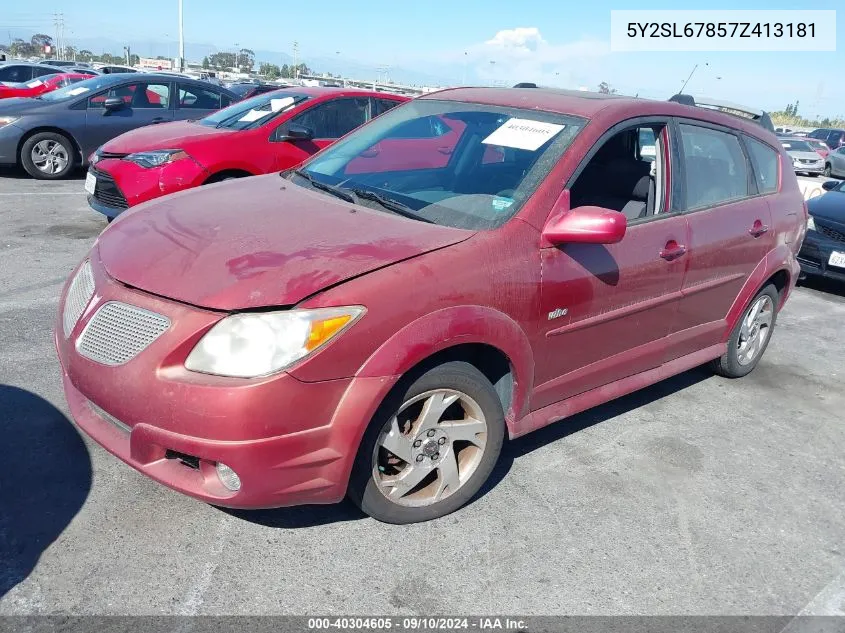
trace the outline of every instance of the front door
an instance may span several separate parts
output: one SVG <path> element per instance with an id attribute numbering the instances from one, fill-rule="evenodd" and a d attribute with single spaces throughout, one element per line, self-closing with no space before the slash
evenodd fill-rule
<path id="1" fill-rule="evenodd" d="M 572 206 L 600 206 L 623 212 L 629 220 L 626 235 L 620 243 L 607 245 L 571 244 L 541 249 L 541 346 L 538 350 L 531 409 L 536 409 L 661 365 L 665 354 L 665 339 L 671 332 L 687 259 L 688 232 L 686 218 L 674 210 L 665 189 L 669 181 L 668 132 L 667 121 L 652 121 L 617 132 L 597 150 L 570 190 Z M 654 146 L 641 146 L 641 138 L 656 138 Z"/>
<path id="2" fill-rule="evenodd" d="M 276 159 L 275 170 L 284 170 L 298 165 L 316 152 L 332 143 L 337 139 L 370 120 L 370 99 L 365 98 L 339 98 L 316 103 L 277 127 L 271 138 L 274 146 Z M 312 138 L 307 140 L 276 140 L 285 138 L 289 125 L 303 126 L 312 132 Z"/>
<path id="3" fill-rule="evenodd" d="M 134 82 L 113 87 L 90 97 L 87 102 L 86 129 L 83 141 L 83 154 L 86 156 L 108 141 L 124 133 L 142 126 L 173 120 L 173 110 L 171 106 L 171 92 L 169 83 L 153 82 Z M 122 98 L 124 105 L 120 109 L 108 111 L 104 108 L 105 99 L 114 97 Z"/>

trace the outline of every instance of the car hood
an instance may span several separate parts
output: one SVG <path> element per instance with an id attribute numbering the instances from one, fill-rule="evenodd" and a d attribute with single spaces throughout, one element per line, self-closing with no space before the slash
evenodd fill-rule
<path id="1" fill-rule="evenodd" d="M 26 114 L 53 106 L 56 102 L 46 102 L 31 98 L 16 97 L 12 98 L 7 98 L 0 101 L 0 115 L 17 115 Z"/>
<path id="2" fill-rule="evenodd" d="M 228 129 L 219 129 L 187 121 L 180 121 L 142 127 L 123 134 L 109 141 L 102 146 L 102 151 L 115 154 L 127 154 L 135 152 L 157 149 L 186 149 L 186 145 L 208 139 L 218 139 L 224 136 L 238 133 Z"/>
<path id="3" fill-rule="evenodd" d="M 107 272 L 115 279 L 145 291 L 201 307 L 229 311 L 262 307 L 292 305 L 328 286 L 469 238 L 475 232 L 425 223 L 346 203 L 329 195 L 300 187 L 274 174 L 204 186 L 143 204 L 123 214 L 101 234 L 97 244 L 99 257 Z"/>
<path id="4" fill-rule="evenodd" d="M 845 225 L 845 192 L 831 191 L 820 196 L 810 199 L 807 203 L 809 213 L 814 217 L 830 220 Z"/>
<path id="5" fill-rule="evenodd" d="M 820 156 L 817 152 L 813 151 L 787 151 L 790 157 L 794 159 L 800 159 L 821 160 Z"/>

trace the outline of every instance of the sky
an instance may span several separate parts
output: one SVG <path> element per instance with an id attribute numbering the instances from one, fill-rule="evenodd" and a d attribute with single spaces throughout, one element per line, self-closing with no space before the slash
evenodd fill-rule
<path id="1" fill-rule="evenodd" d="M 609 47 L 610 9 L 681 9 L 677 1 L 634 2 L 597 0 L 428 0 L 421 2 L 394 0 L 287 2 L 267 0 L 184 0 L 186 42 L 232 51 L 235 44 L 257 50 L 293 54 L 293 42 L 298 41 L 299 57 L 317 70 L 332 72 L 332 61 L 355 62 L 359 74 L 377 75 L 379 66 L 390 66 L 389 74 L 397 82 L 420 76 L 443 85 L 458 84 L 509 85 L 522 80 L 569 88 L 595 88 L 604 81 L 622 93 L 664 99 L 677 92 L 696 64 L 697 68 L 685 91 L 778 111 L 799 99 L 801 115 L 845 117 L 845 83 L 840 72 L 845 63 L 845 4 L 840 0 L 765 0 L 685 2 L 682 9 L 837 9 L 837 52 L 673 53 L 613 53 Z M 178 0 L 150 0 L 123 2 L 112 0 L 42 0 L 23 9 L 20 2 L 0 10 L 0 39 L 38 31 L 54 34 L 53 12 L 64 13 L 66 41 L 101 39 L 115 41 L 114 52 L 130 39 L 142 55 L 145 49 L 161 51 L 154 43 L 170 42 L 175 56 L 178 27 Z"/>

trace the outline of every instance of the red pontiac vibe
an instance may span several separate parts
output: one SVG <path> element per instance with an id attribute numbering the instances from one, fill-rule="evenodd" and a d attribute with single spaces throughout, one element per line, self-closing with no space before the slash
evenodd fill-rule
<path id="1" fill-rule="evenodd" d="M 108 227 L 70 278 L 61 298 L 55 337 L 70 409 L 80 427 L 107 450 L 148 476 L 178 491 L 213 504 L 245 509 L 340 501 L 347 494 L 366 512 L 383 522 L 406 523 L 441 517 L 470 501 L 493 469 L 506 435 L 513 438 L 709 361 L 722 376 L 741 377 L 756 367 L 770 340 L 777 316 L 794 286 L 807 215 L 789 159 L 775 136 L 751 120 L 688 105 L 546 89 L 463 88 L 426 95 L 391 110 L 308 160 L 300 169 L 181 192 L 134 208 Z M 404 160 L 418 143 L 426 156 L 446 156 L 432 167 Z"/>
<path id="2" fill-rule="evenodd" d="M 84 80 L 91 79 L 90 75 L 75 73 L 55 73 L 57 74 L 46 75 L 21 83 L 0 82 L 0 99 L 9 98 L 34 98 L 40 95 L 72 84 Z"/>
<path id="3" fill-rule="evenodd" d="M 118 136 L 105 144 L 93 155 L 85 186 L 90 206 L 111 220 L 128 207 L 174 192 L 228 179 L 268 173 L 293 167 L 358 126 L 408 99 L 403 96 L 353 89 L 295 87 L 268 92 L 237 103 L 196 121 L 180 121 L 139 128 Z"/>

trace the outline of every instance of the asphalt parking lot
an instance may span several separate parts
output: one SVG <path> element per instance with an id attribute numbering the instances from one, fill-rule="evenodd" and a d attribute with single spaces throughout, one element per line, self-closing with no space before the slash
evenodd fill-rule
<path id="1" fill-rule="evenodd" d="M 230 513 L 176 494 L 146 479 L 80 435 L 68 418 L 51 338 L 60 285 L 106 224 L 86 206 L 82 179 L 45 184 L 6 169 L 0 177 L 0 614 L 797 614 L 845 614 L 845 333 L 845 289 L 818 284 L 799 287 L 779 319 L 771 344 L 759 367 L 748 377 L 733 382 L 697 369 L 509 444 L 487 491 L 466 509 L 440 520 L 413 526 L 389 526 L 364 517 L 351 505 Z"/>

